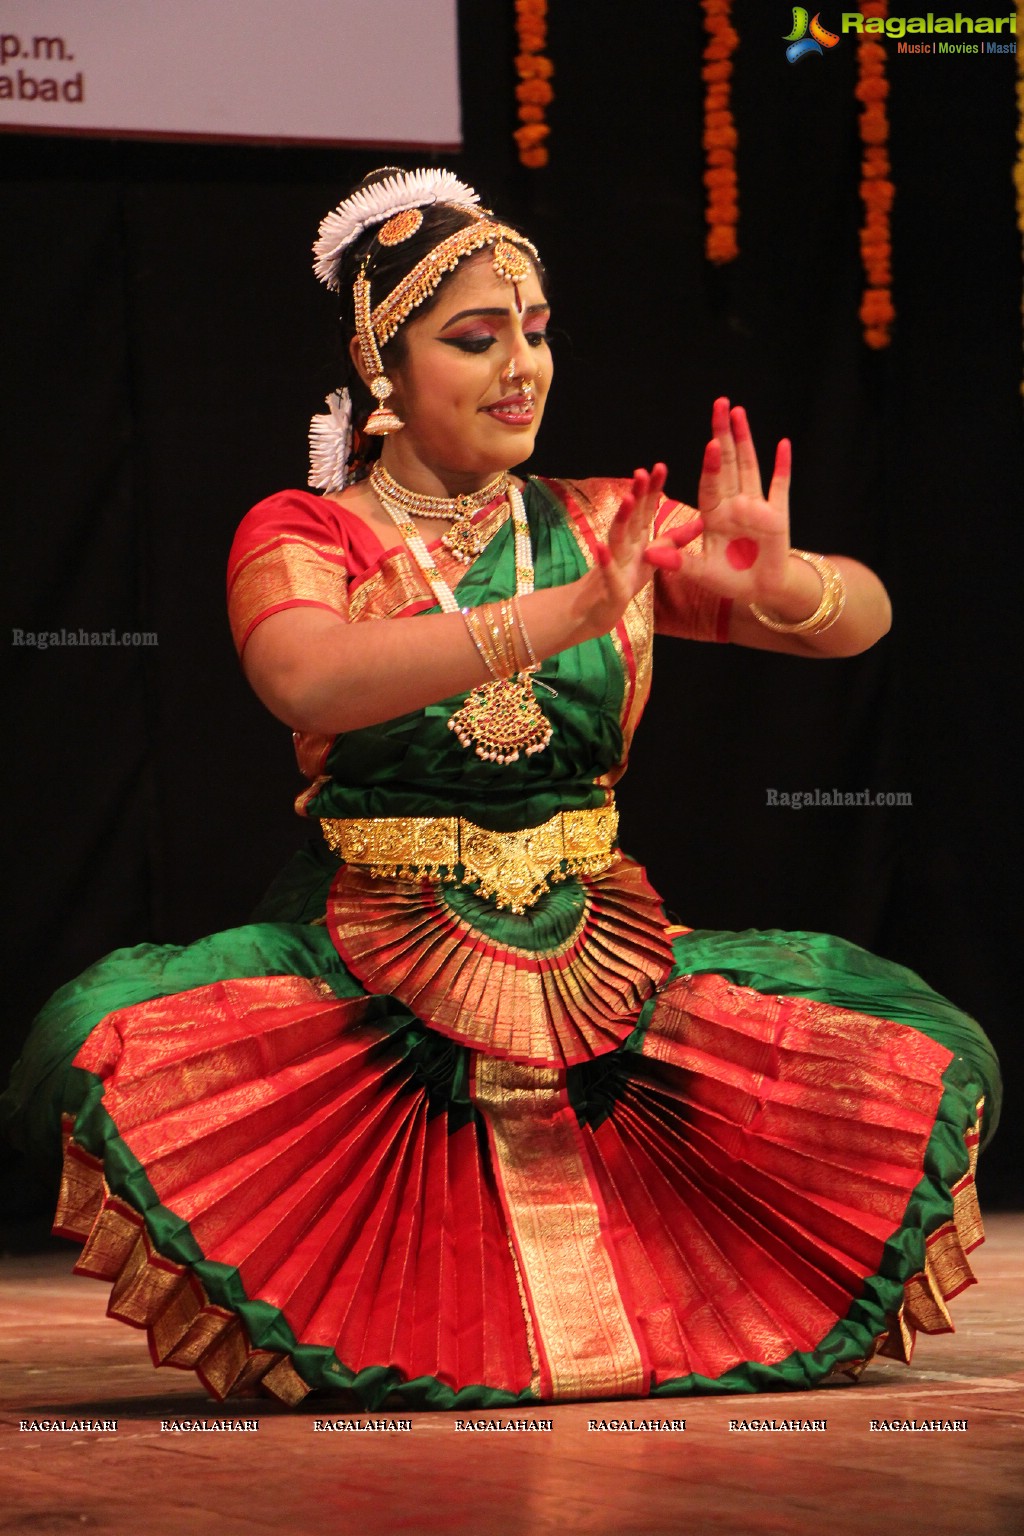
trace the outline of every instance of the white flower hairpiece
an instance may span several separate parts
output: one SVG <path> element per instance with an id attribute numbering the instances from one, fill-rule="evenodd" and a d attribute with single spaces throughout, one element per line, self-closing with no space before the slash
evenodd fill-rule
<path id="1" fill-rule="evenodd" d="M 332 291 L 339 288 L 336 271 L 338 259 L 344 249 L 366 229 L 406 210 L 438 202 L 466 206 L 478 204 L 480 195 L 450 172 L 432 168 L 423 168 L 410 172 L 399 173 L 356 191 L 323 219 L 314 246 L 314 272 Z"/>
<path id="2" fill-rule="evenodd" d="M 328 493 L 345 488 L 352 440 L 351 426 L 352 406 L 348 389 L 340 389 L 325 398 L 330 414 L 318 413 L 311 418 L 309 433 L 310 469 L 307 483 L 314 488 Z"/>

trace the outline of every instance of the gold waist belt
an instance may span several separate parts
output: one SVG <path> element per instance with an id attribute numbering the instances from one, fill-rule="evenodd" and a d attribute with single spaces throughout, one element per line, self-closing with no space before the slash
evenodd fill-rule
<path id="1" fill-rule="evenodd" d="M 614 806 L 559 812 L 541 825 L 506 833 L 483 828 L 462 817 L 333 818 L 320 820 L 328 846 L 344 861 L 367 869 L 375 877 L 444 880 L 474 886 L 481 897 L 494 898 L 496 906 L 521 914 L 554 884 L 572 875 L 600 873 L 612 864 L 619 820 Z"/>

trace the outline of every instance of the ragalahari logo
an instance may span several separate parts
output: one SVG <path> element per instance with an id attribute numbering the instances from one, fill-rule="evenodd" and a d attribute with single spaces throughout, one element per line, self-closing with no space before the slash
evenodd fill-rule
<path id="1" fill-rule="evenodd" d="M 825 49 L 832 49 L 840 42 L 839 36 L 825 28 L 820 21 L 820 13 L 816 13 L 811 20 L 807 9 L 801 6 L 793 6 L 794 25 L 791 32 L 783 39 L 789 43 L 785 55 L 791 64 L 808 54 L 821 55 Z"/>

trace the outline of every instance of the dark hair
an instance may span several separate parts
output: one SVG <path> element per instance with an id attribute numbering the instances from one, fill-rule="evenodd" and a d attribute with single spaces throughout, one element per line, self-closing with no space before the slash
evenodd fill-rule
<path id="1" fill-rule="evenodd" d="M 356 332 L 353 297 L 354 283 L 366 259 L 374 305 L 387 296 L 440 242 L 475 221 L 473 215 L 457 205 L 441 203 L 423 207 L 423 222 L 414 235 L 397 245 L 385 246 L 378 240 L 379 225 L 366 230 L 341 253 L 336 270 L 342 305 L 340 319 L 344 345 L 343 380 L 351 392 L 356 443 L 356 472 L 379 456 L 382 440 L 363 436 L 361 430 L 376 404 L 351 360 L 349 347 Z M 379 350 L 385 367 L 401 363 L 405 353 L 404 327 L 400 327 L 394 338 Z M 365 176 L 353 193 L 401 172 L 397 167 L 383 167 Z M 436 290 L 416 308 L 417 317 L 427 313 L 440 299 L 448 273 Z M 530 255 L 543 288 L 547 287 L 546 272 Z"/>

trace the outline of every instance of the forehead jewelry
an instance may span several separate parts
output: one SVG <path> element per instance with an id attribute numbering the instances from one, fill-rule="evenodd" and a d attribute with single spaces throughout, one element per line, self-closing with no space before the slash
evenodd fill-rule
<path id="1" fill-rule="evenodd" d="M 444 278 L 462 259 L 490 246 L 492 266 L 496 276 L 511 284 L 520 283 L 529 278 L 532 260 L 539 260 L 539 254 L 534 246 L 515 230 L 475 210 L 466 209 L 473 221 L 439 243 L 412 270 L 371 312 L 372 326 L 378 345 L 385 346 L 418 306 L 433 294 Z"/>

